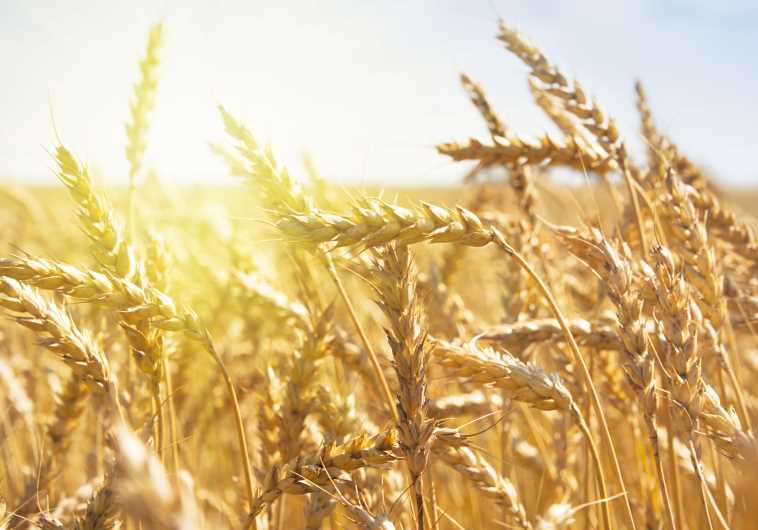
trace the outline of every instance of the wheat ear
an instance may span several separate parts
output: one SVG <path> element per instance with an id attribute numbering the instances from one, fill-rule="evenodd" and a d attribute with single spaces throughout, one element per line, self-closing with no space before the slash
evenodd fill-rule
<path id="1" fill-rule="evenodd" d="M 343 472 L 348 472 L 366 467 L 380 467 L 403 458 L 397 430 L 391 429 L 373 437 L 362 435 L 339 445 L 328 443 L 315 455 L 298 457 L 285 465 L 272 467 L 262 484 L 262 488 L 255 496 L 250 518 L 254 517 L 284 494 L 300 495 L 319 490 L 314 486 L 328 486 L 338 479 Z"/>
<path id="2" fill-rule="evenodd" d="M 133 97 L 130 103 L 130 121 L 125 125 L 127 140 L 125 151 L 126 158 L 129 164 L 128 201 L 128 212 L 129 232 L 133 237 L 136 232 L 136 201 L 137 179 L 142 167 L 143 159 L 146 148 L 150 114 L 154 107 L 158 81 L 158 69 L 160 65 L 160 51 L 163 39 L 163 23 L 157 23 L 150 29 L 147 46 L 144 58 L 140 62 L 140 80 L 133 86 Z"/>
<path id="3" fill-rule="evenodd" d="M 560 236 L 571 252 L 593 269 L 608 286 L 610 298 L 616 307 L 618 320 L 617 333 L 625 358 L 625 366 L 628 379 L 635 389 L 642 410 L 656 463 L 659 481 L 666 508 L 669 526 L 674 530 L 675 524 L 670 503 L 660 455 L 656 419 L 657 403 L 654 359 L 648 348 L 648 340 L 641 297 L 633 289 L 633 271 L 628 247 L 615 248 L 598 229 L 592 229 L 589 235 L 581 235 L 572 229 L 555 227 L 555 232 Z"/>
<path id="4" fill-rule="evenodd" d="M 119 520 L 120 510 L 115 501 L 115 495 L 112 481 L 113 477 L 111 473 L 105 479 L 103 484 L 91 497 L 88 501 L 85 513 L 75 519 L 72 525 L 72 530 L 118 530 L 121 526 L 121 521 Z"/>
<path id="5" fill-rule="evenodd" d="M 531 76 L 544 85 L 544 91 L 554 97 L 559 106 L 576 117 L 581 126 L 590 132 L 607 156 L 615 161 L 624 178 L 633 208 L 645 256 L 648 249 L 641 212 L 636 194 L 640 191 L 634 187 L 633 175 L 639 174 L 639 169 L 635 167 L 628 158 L 623 140 L 620 136 L 615 120 L 607 115 L 596 99 L 590 101 L 582 86 L 575 80 L 571 83 L 561 72 L 543 53 L 539 48 L 531 43 L 518 32 L 501 21 L 498 39 L 503 42 L 508 49 L 529 67 Z"/>
<path id="6" fill-rule="evenodd" d="M 468 480 L 473 483 L 477 490 L 487 497 L 491 499 L 504 509 L 514 520 L 518 528 L 525 530 L 531 530 L 532 527 L 527 518 L 525 509 L 512 482 L 497 472 L 491 464 L 480 454 L 464 444 L 451 446 L 443 443 L 435 444 L 434 454 L 447 465 L 459 473 Z"/>
<path id="7" fill-rule="evenodd" d="M 558 341 L 563 339 L 563 334 L 557 319 L 536 319 L 504 324 L 486 330 L 476 335 L 479 340 L 494 343 L 516 355 L 525 350 L 531 345 L 546 342 Z M 601 321 L 591 321 L 576 317 L 568 320 L 569 327 L 578 344 L 592 348 L 613 350 L 618 349 L 620 343 L 611 322 Z"/>
<path id="8" fill-rule="evenodd" d="M 594 441 L 582 414 L 571 394 L 557 375 L 547 373 L 535 365 L 522 362 L 508 354 L 501 355 L 490 349 L 481 349 L 471 344 L 464 347 L 455 347 L 449 344 L 435 350 L 435 355 L 441 363 L 458 374 L 478 383 L 491 385 L 504 390 L 507 398 L 527 403 L 536 408 L 543 410 L 561 410 L 569 413 L 586 436 L 597 469 L 599 485 L 604 499 L 608 497 L 602 465 Z M 605 526 L 610 527 L 610 510 L 605 502 L 603 513 Z"/>
<path id="9" fill-rule="evenodd" d="M 415 275 L 410 252 L 406 246 L 389 244 L 378 253 L 372 285 L 377 293 L 376 302 L 387 318 L 389 325 L 386 332 L 393 358 L 393 362 L 399 385 L 397 396 L 398 426 L 401 442 L 405 450 L 405 457 L 415 494 L 417 522 L 419 530 L 424 529 L 424 507 L 421 477 L 428 465 L 429 449 L 433 439 L 435 423 L 428 413 L 427 374 L 429 359 L 429 350 L 426 344 L 426 329 L 422 317 L 420 301 L 417 296 Z"/>

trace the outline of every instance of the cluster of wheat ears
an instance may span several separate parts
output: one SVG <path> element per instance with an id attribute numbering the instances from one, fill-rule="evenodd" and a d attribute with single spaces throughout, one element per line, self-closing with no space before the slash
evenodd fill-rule
<path id="1" fill-rule="evenodd" d="M 113 203 L 95 183 L 92 171 L 61 144 L 51 154 L 62 186 L 43 197 L 25 189 L 3 189 L 0 273 L 0 306 L 7 317 L 0 324 L 0 500 L 0 528 L 178 530 L 209 528 L 417 528 L 619 529 L 758 528 L 755 422 L 758 369 L 754 323 L 758 321 L 758 239 L 747 216 L 736 215 L 712 180 L 657 128 L 642 86 L 635 89 L 646 153 L 644 163 L 631 159 L 613 118 L 527 39 L 503 22 L 496 38 L 526 66 L 533 99 L 560 131 L 531 138 L 512 130 L 494 111 L 480 86 L 464 75 L 461 84 L 486 123 L 490 138 L 439 145 L 438 152 L 456 161 L 474 161 L 455 202 L 407 196 L 392 201 L 360 191 L 335 189 L 308 165 L 308 179 L 293 179 L 249 129 L 223 107 L 218 108 L 229 139 L 210 145 L 250 190 L 235 212 L 205 196 L 178 200 L 146 175 L 143 159 L 158 79 L 161 25 L 152 28 L 126 130 L 129 192 Z M 582 171 L 589 183 L 572 195 L 548 180 L 557 167 Z M 71 211 L 56 198 L 69 194 L 80 230 L 65 227 Z M 583 196 L 586 204 L 572 227 L 555 211 L 577 211 Z"/>

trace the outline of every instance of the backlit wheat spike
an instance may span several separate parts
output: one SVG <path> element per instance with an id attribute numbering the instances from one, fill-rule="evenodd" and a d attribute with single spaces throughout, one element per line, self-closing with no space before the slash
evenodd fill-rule
<path id="1" fill-rule="evenodd" d="M 577 118 L 572 114 L 562 108 L 541 85 L 540 81 L 533 77 L 529 77 L 528 82 L 530 91 L 536 103 L 566 137 L 572 137 L 578 143 L 582 143 L 589 148 L 592 144 L 592 140 L 587 137 L 587 131 L 583 129 Z"/>
<path id="2" fill-rule="evenodd" d="M 58 177 L 68 189 L 77 207 L 77 212 L 81 226 L 92 243 L 92 251 L 101 266 L 121 278 L 132 279 L 136 272 L 137 265 L 133 250 L 125 239 L 123 229 L 115 218 L 112 207 L 105 196 L 94 189 L 87 167 L 80 164 L 68 149 L 61 145 L 56 148 L 56 160 L 59 168 Z"/>
<path id="3" fill-rule="evenodd" d="M 722 268 L 717 258 L 716 250 L 709 238 L 705 224 L 699 218 L 691 196 L 697 193 L 690 187 L 682 183 L 674 171 L 667 171 L 666 184 L 669 195 L 664 195 L 661 210 L 662 217 L 666 222 L 670 235 L 669 239 L 673 251 L 682 261 L 682 273 L 693 287 L 692 298 L 698 305 L 704 317 L 704 339 L 701 343 L 719 362 L 719 367 L 727 373 L 734 389 L 743 421 L 749 426 L 749 417 L 742 393 L 740 384 L 732 367 L 731 359 L 723 344 L 723 339 L 726 331 L 725 326 L 728 316 L 724 294 L 724 277 Z"/>
<path id="4" fill-rule="evenodd" d="M 124 316 L 126 321 L 148 319 L 158 328 L 173 331 L 183 331 L 198 338 L 205 338 L 205 334 L 196 316 L 190 310 L 179 310 L 173 300 L 163 293 L 152 288 L 144 288 L 128 281 L 105 275 L 86 269 L 79 269 L 67 264 L 53 262 L 38 258 L 26 257 L 0 259 L 0 274 L 31 285 L 40 289 L 56 291 L 80 300 L 95 302 L 114 309 Z"/>
<path id="5" fill-rule="evenodd" d="M 637 81 L 635 85 L 636 102 L 637 110 L 640 115 L 641 133 L 647 145 L 648 155 L 648 165 L 651 170 L 662 164 L 671 164 L 673 168 L 680 176 L 684 182 L 700 191 L 712 194 L 714 190 L 713 184 L 707 175 L 689 159 L 681 153 L 676 145 L 665 135 L 659 130 L 655 122 L 646 92 L 641 82 Z"/>
<path id="6" fill-rule="evenodd" d="M 642 135 L 645 141 L 648 154 L 648 167 L 655 167 L 666 148 L 666 141 L 659 131 L 653 118 L 652 111 L 649 104 L 646 92 L 641 82 L 637 81 L 635 85 L 636 104 L 638 112 L 640 116 L 640 127 Z"/>
<path id="7" fill-rule="evenodd" d="M 174 258 L 169 247 L 169 244 L 163 236 L 158 232 L 154 230 L 148 230 L 146 235 L 145 266 L 145 272 L 149 285 L 157 289 L 166 292 L 169 285 L 170 269 Z"/>
<path id="8" fill-rule="evenodd" d="M 599 144 L 610 157 L 615 157 L 620 139 L 615 121 L 607 116 L 596 100 L 590 101 L 582 86 L 576 81 L 570 82 L 552 62 L 535 46 L 516 30 L 501 21 L 498 39 L 504 43 L 507 49 L 524 62 L 531 70 L 531 75 L 546 85 L 545 90 L 559 102 L 565 110 L 578 118 L 583 127 L 592 133 Z"/>
<path id="9" fill-rule="evenodd" d="M 702 374 L 702 353 L 698 347 L 698 334 L 703 318 L 692 298 L 691 287 L 685 282 L 683 271 L 676 266 L 672 254 L 664 247 L 656 247 L 654 255 L 656 265 L 655 274 L 655 285 L 661 310 L 653 316 L 664 339 L 658 341 L 663 362 L 668 368 L 671 397 L 669 405 L 671 409 L 672 419 L 671 425 L 674 432 L 684 440 L 690 449 L 692 462 L 701 486 L 701 498 L 703 507 L 708 515 L 709 504 L 723 525 L 724 518 L 714 500 L 707 492 L 701 460 L 694 433 L 698 431 L 705 383 Z"/>
<path id="10" fill-rule="evenodd" d="M 660 305 L 655 319 L 660 331 L 658 351 L 663 362 L 667 364 L 673 387 L 672 399 L 676 400 L 674 415 L 678 421 L 672 426 L 689 435 L 701 420 L 714 441 L 727 454 L 752 459 L 755 451 L 755 443 L 751 436 L 743 431 L 740 421 L 733 410 L 728 411 L 722 407 L 718 396 L 713 388 L 702 378 L 699 343 L 703 334 L 702 316 L 690 296 L 690 287 L 684 281 L 683 274 L 675 265 L 671 253 L 664 247 L 658 247 L 654 255 L 657 267 L 653 279 Z"/>
<path id="11" fill-rule="evenodd" d="M 654 317 L 663 340 L 659 341 L 659 354 L 668 368 L 673 391 L 672 398 L 677 405 L 672 408 L 676 420 L 672 425 L 675 431 L 688 434 L 697 427 L 696 421 L 700 414 L 702 386 L 700 352 L 698 346 L 698 332 L 702 322 L 702 315 L 693 302 L 691 288 L 685 281 L 682 272 L 675 266 L 672 254 L 664 247 L 656 247 L 654 255 L 656 265 L 655 274 L 655 284 L 659 305 Z"/>
<path id="12" fill-rule="evenodd" d="M 130 121 L 126 124 L 127 145 L 125 151 L 129 166 L 129 180 L 131 190 L 136 186 L 136 180 L 141 169 L 147 141 L 150 114 L 154 108 L 158 82 L 158 69 L 160 65 L 160 51 L 163 39 L 163 23 L 158 23 L 150 29 L 147 46 L 144 58 L 140 62 L 140 78 L 133 88 L 134 93 L 130 105 Z"/>
<path id="13" fill-rule="evenodd" d="M 318 389 L 315 383 L 324 360 L 329 354 L 333 338 L 332 330 L 333 320 L 333 306 L 329 306 L 318 318 L 314 327 L 309 327 L 297 349 L 283 363 L 282 372 L 286 378 L 284 382 L 284 389 L 279 412 L 279 442 L 283 460 L 288 461 L 296 457 L 303 450 L 302 441 L 306 419 L 318 407 Z"/>
<path id="14" fill-rule="evenodd" d="M 701 295 L 694 298 L 706 318 L 712 322 L 716 329 L 720 329 L 725 316 L 725 302 L 723 298 L 723 279 L 714 249 L 709 243 L 705 225 L 701 223 L 691 199 L 690 188 L 683 184 L 674 171 L 669 171 L 666 178 L 666 184 L 670 195 L 664 197 L 660 208 L 662 217 L 670 234 L 669 241 L 673 245 L 672 250 L 684 261 L 683 272 L 689 283 L 695 287 L 695 293 Z"/>
<path id="15" fill-rule="evenodd" d="M 634 183 L 640 179 L 641 171 L 628 156 L 625 144 L 619 133 L 615 119 L 607 115 L 596 99 L 590 101 L 582 86 L 575 80 L 570 83 L 557 67 L 543 54 L 541 50 L 530 42 L 519 32 L 501 21 L 498 39 L 503 42 L 508 49 L 530 68 L 531 76 L 542 84 L 542 89 L 553 98 L 557 105 L 577 118 L 577 122 L 592 135 L 595 144 L 599 145 L 605 156 L 601 158 L 615 163 L 616 167 L 624 178 L 641 240 L 643 254 L 647 253 L 647 242 L 638 197 L 639 191 L 635 190 Z M 620 208 L 620 197 L 607 178 L 617 208 Z M 582 136 L 579 145 L 583 144 L 586 137 Z M 559 122 L 559 127 L 565 124 Z"/>
<path id="16" fill-rule="evenodd" d="M 265 208 L 273 208 L 280 212 L 292 211 L 301 212 L 308 210 L 311 206 L 310 201 L 303 191 L 302 186 L 291 177 L 285 168 L 278 165 L 273 153 L 269 147 L 260 145 L 251 132 L 222 106 L 218 106 L 227 133 L 235 143 L 237 153 L 234 157 L 224 156 L 234 175 L 243 177 L 252 190 L 260 196 L 262 204 Z M 223 148 L 215 150 L 224 157 Z"/>
<path id="17" fill-rule="evenodd" d="M 316 211 L 301 215 L 295 214 L 283 216 L 276 224 L 281 233 L 294 243 L 315 245 L 321 243 L 333 243 L 337 246 L 355 246 L 374 247 L 394 241 L 401 245 L 422 241 L 455 243 L 472 246 L 483 246 L 493 241 L 493 236 L 478 217 L 462 207 L 453 210 L 425 203 L 413 210 L 376 200 L 363 202 L 354 208 L 352 215 L 344 217 Z"/>
<path id="18" fill-rule="evenodd" d="M 72 530 L 117 530 L 121 527 L 120 514 L 120 510 L 115 501 L 115 493 L 113 489 L 113 485 L 112 476 L 107 476 L 103 485 L 94 493 L 88 501 L 85 513 L 75 519 L 72 526 Z"/>
<path id="19" fill-rule="evenodd" d="M 483 90 L 480 85 L 471 80 L 467 75 L 461 74 L 460 79 L 463 87 L 474 105 L 479 111 L 486 123 L 489 131 L 493 138 L 498 136 L 506 138 L 511 134 L 494 111 Z"/>
<path id="20" fill-rule="evenodd" d="M 113 391 L 113 382 L 108 361 L 89 336 L 78 329 L 64 309 L 46 300 L 30 287 L 9 277 L 0 276 L 0 306 L 13 314 L 17 323 L 32 330 L 40 335 L 40 344 L 59 356 L 78 376 L 81 380 L 92 388 L 109 392 Z"/>

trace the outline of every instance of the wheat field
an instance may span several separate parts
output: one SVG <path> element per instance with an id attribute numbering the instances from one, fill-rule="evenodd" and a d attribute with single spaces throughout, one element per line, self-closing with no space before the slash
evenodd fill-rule
<path id="1" fill-rule="evenodd" d="M 639 133 L 648 149 L 633 158 L 611 114 L 515 28 L 501 22 L 496 44 L 522 62 L 535 104 L 555 123 L 557 133 L 516 132 L 492 108 L 482 87 L 463 74 L 460 81 L 489 135 L 436 146 L 441 159 L 464 162 L 458 189 L 387 190 L 335 187 L 311 165 L 288 171 L 231 108 L 218 108 L 227 136 L 209 145 L 239 180 L 239 188 L 174 188 L 144 169 L 151 113 L 160 82 L 161 24 L 152 27 L 134 88 L 124 152 L 129 164 L 128 187 L 104 189 L 71 144 L 48 149 L 61 186 L 48 188 L 0 187 L 0 406 L 0 528 L 174 530 L 207 529 L 481 529 L 758 529 L 758 462 L 752 424 L 757 418 L 758 236 L 747 210 L 755 201 L 731 196 L 656 124 L 653 99 L 636 85 Z M 555 170 L 584 174 L 586 186 L 570 188 L 550 178 Z"/>

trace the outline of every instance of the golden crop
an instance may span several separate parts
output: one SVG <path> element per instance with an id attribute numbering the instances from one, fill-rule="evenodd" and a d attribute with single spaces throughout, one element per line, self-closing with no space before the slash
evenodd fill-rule
<path id="1" fill-rule="evenodd" d="M 481 87 L 464 74 L 462 84 L 485 122 L 490 137 L 438 145 L 441 156 L 477 163 L 458 190 L 399 192 L 394 200 L 363 189 L 340 190 L 321 179 L 309 163 L 307 180 L 293 177 L 232 111 L 219 107 L 228 139 L 211 145 L 247 189 L 174 189 L 147 177 L 142 163 L 158 79 L 161 25 L 152 29 L 132 101 L 125 153 L 130 166 L 128 193 L 98 187 L 89 168 L 66 146 L 56 145 L 52 156 L 62 187 L 48 190 L 4 188 L 0 197 L 0 306 L 7 317 L 0 323 L 1 528 L 85 529 L 358 528 L 680 529 L 757 528 L 755 413 L 758 242 L 751 219 L 739 212 L 714 182 L 657 126 L 642 85 L 635 87 L 647 157 L 632 159 L 613 119 L 589 93 L 518 32 L 502 23 L 498 39 L 526 66 L 534 100 L 561 132 L 528 137 L 500 120 Z M 572 190 L 549 181 L 555 167 L 583 171 L 593 184 Z M 494 182 L 479 178 L 486 172 L 504 177 Z"/>

